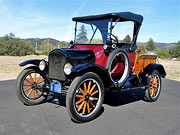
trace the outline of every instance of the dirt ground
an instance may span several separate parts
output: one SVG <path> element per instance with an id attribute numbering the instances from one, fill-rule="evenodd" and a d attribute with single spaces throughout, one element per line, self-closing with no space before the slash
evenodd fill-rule
<path id="1" fill-rule="evenodd" d="M 12 79 L 17 78 L 18 74 L 26 67 L 19 67 L 19 65 L 18 64 L 26 60 L 31 59 L 43 59 L 47 60 L 48 59 L 47 56 L 42 55 L 38 56 L 34 55 L 29 55 L 31 56 L 24 56 L 20 57 L 16 56 L 0 56 L 0 80 L 5 79 Z M 180 61 L 165 60 L 159 59 L 158 62 L 164 66 L 167 73 L 166 79 L 167 78 L 175 80 L 180 81 Z"/>
<path id="2" fill-rule="evenodd" d="M 0 80 L 7 79 L 13 79 L 17 78 L 18 74 L 26 67 L 20 67 L 19 64 L 20 63 L 26 60 L 33 59 L 46 59 L 47 61 L 47 56 L 39 55 L 41 56 L 31 55 L 29 56 L 21 56 L 23 57 L 15 56 L 0 56 Z"/>

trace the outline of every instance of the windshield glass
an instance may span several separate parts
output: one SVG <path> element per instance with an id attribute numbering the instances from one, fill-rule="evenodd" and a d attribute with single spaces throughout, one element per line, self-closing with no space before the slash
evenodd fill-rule
<path id="1" fill-rule="evenodd" d="M 134 23 L 130 21 L 126 21 L 128 22 L 117 22 L 119 23 L 113 22 L 113 24 L 112 24 L 114 28 L 113 27 L 112 34 L 115 35 L 118 40 L 119 43 L 131 43 L 133 38 L 133 33 Z"/>
<path id="2" fill-rule="evenodd" d="M 78 22 L 77 24 L 76 31 L 75 44 L 101 44 L 106 43 L 107 38 L 108 34 L 109 31 L 108 26 L 111 21 L 112 20 L 98 20 L 94 21 L 86 21 Z"/>

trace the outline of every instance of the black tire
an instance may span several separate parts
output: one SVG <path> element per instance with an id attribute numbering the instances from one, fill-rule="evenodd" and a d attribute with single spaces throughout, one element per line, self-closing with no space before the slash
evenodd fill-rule
<path id="1" fill-rule="evenodd" d="M 104 101 L 104 87 L 103 83 L 101 79 L 97 74 L 90 72 L 78 77 L 76 77 L 71 84 L 67 93 L 66 100 L 66 105 L 67 111 L 71 118 L 75 121 L 80 123 L 90 121 L 94 119 L 98 114 L 101 109 L 103 101 Z M 90 84 L 93 83 L 93 86 Z M 80 96 L 82 97 L 77 97 Z M 83 89 L 84 87 L 84 91 Z"/>
<path id="2" fill-rule="evenodd" d="M 119 48 L 116 48 L 116 49 L 112 51 L 108 58 L 107 62 L 106 63 L 106 67 L 105 67 L 108 71 L 109 74 L 112 81 L 115 85 L 117 87 L 121 87 L 125 82 L 129 76 L 130 72 L 130 69 L 129 58 L 126 52 L 123 50 Z M 124 72 L 121 78 L 120 78 L 115 81 L 111 75 L 111 68 L 113 60 L 117 57 L 120 57 L 116 55 L 120 55 L 119 54 L 121 55 L 120 59 L 123 55 L 124 59 L 123 57 L 124 61 L 124 68 L 125 66 Z"/>
<path id="3" fill-rule="evenodd" d="M 147 99 L 147 101 L 152 102 L 158 101 L 157 100 L 159 97 L 161 90 L 161 77 L 158 71 L 156 70 L 154 70 L 151 75 L 150 83 L 148 88 L 146 88 L 145 93 L 145 95 Z"/>
<path id="4" fill-rule="evenodd" d="M 40 89 L 35 89 L 33 85 L 31 84 L 35 83 L 33 84 L 37 83 L 38 87 L 42 87 L 42 85 L 46 83 L 46 79 L 45 75 L 41 72 L 32 68 L 26 68 L 20 73 L 17 79 L 16 86 L 16 94 L 18 98 L 19 98 L 21 102 L 27 105 L 36 105 L 41 103 L 46 99 L 47 93 L 45 93 L 38 90 Z M 34 77 L 33 79 L 32 77 L 32 74 L 34 74 Z M 28 76 L 31 76 L 31 78 L 28 78 Z M 34 80 L 35 77 L 37 80 L 36 79 Z M 43 80 L 44 78 L 44 82 Z"/>

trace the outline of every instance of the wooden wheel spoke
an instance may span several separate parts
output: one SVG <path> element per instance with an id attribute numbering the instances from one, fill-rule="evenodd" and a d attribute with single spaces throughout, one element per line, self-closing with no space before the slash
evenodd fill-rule
<path id="1" fill-rule="evenodd" d="M 99 90 L 97 90 L 95 91 L 90 95 L 92 96 L 99 92 Z"/>
<path id="2" fill-rule="evenodd" d="M 42 80 L 37 83 L 39 84 L 41 83 L 44 82 L 45 79 Z"/>
<path id="3" fill-rule="evenodd" d="M 90 111 L 89 102 L 85 104 L 87 104 L 87 108 L 89 114 L 90 112 Z"/>
<path id="4" fill-rule="evenodd" d="M 37 97 L 40 97 L 38 91 L 36 90 L 35 89 Z"/>
<path id="5" fill-rule="evenodd" d="M 94 89 L 96 85 L 97 84 L 94 84 L 89 92 L 90 95 L 91 93 Z"/>
<path id="6" fill-rule="evenodd" d="M 91 81 L 89 81 L 87 93 L 89 92 L 91 85 Z"/>
<path id="7" fill-rule="evenodd" d="M 30 87 L 26 89 L 23 91 L 25 92 L 31 89 L 31 87 Z"/>
<path id="8" fill-rule="evenodd" d="M 85 112 L 87 103 L 85 102 L 82 113 L 83 115 Z"/>
<path id="9" fill-rule="evenodd" d="M 93 98 L 93 100 L 98 100 L 98 98 Z"/>
<path id="10" fill-rule="evenodd" d="M 29 74 L 31 81 L 34 82 L 32 78 L 32 76 L 33 75 Z"/>
<path id="11" fill-rule="evenodd" d="M 32 99 L 34 99 L 35 91 L 34 89 L 32 92 Z"/>
<path id="12" fill-rule="evenodd" d="M 25 86 L 31 86 L 33 85 L 27 84 L 22 85 Z"/>
<path id="13" fill-rule="evenodd" d="M 34 73 L 34 82 L 36 82 L 36 73 Z"/>
<path id="14" fill-rule="evenodd" d="M 153 96 L 155 96 L 155 90 L 153 88 Z"/>
<path id="15" fill-rule="evenodd" d="M 80 111 L 83 106 L 85 102 L 84 100 L 78 108 L 78 113 Z"/>
<path id="16" fill-rule="evenodd" d="M 39 75 L 36 81 L 37 82 L 38 82 L 41 76 L 42 75 Z"/>
<path id="17" fill-rule="evenodd" d="M 84 95 L 85 94 L 83 90 L 80 88 L 79 87 L 80 92 Z"/>
<path id="18" fill-rule="evenodd" d="M 85 97 L 82 95 L 76 95 L 76 97 L 81 98 Z"/>
<path id="19" fill-rule="evenodd" d="M 83 101 L 85 100 L 83 98 L 81 99 L 75 103 L 76 105 L 82 102 Z"/>
<path id="20" fill-rule="evenodd" d="M 95 108 L 95 105 L 90 101 L 91 106 L 94 108 Z"/>
<path id="21" fill-rule="evenodd" d="M 28 83 L 32 84 L 32 82 L 27 79 L 25 79 Z"/>
<path id="22" fill-rule="evenodd" d="M 27 95 L 27 97 L 29 97 L 33 90 L 32 88 Z"/>
<path id="23" fill-rule="evenodd" d="M 86 83 L 85 81 L 84 83 L 84 88 L 85 94 L 87 92 Z"/>

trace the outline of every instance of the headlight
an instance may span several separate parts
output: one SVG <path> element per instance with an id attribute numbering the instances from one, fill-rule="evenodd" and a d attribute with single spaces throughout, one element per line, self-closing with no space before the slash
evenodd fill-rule
<path id="1" fill-rule="evenodd" d="M 39 68 L 42 72 L 45 68 L 46 64 L 44 60 L 42 60 L 39 64 Z"/>
<path id="2" fill-rule="evenodd" d="M 71 73 L 72 65 L 70 63 L 66 63 L 64 67 L 64 72 L 67 76 L 68 75 Z"/>

